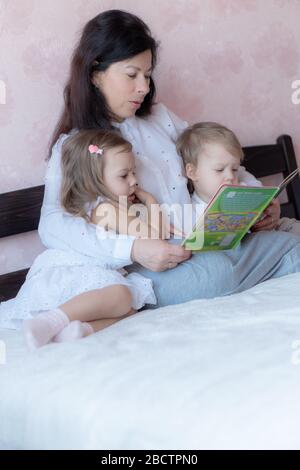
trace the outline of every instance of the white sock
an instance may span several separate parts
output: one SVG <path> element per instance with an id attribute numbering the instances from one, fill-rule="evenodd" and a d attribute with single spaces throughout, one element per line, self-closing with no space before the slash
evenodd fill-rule
<path id="1" fill-rule="evenodd" d="M 64 328 L 65 328 L 70 321 L 67 315 L 61 310 L 61 309 L 57 308 L 43 313 L 32 319 L 26 320 L 23 323 L 23 330 L 25 335 L 25 339 L 28 347 L 31 351 L 46 344 L 57 334 Z"/>
<path id="2" fill-rule="evenodd" d="M 94 333 L 94 331 L 91 325 L 87 323 L 78 321 L 72 321 L 62 330 L 53 338 L 53 342 L 64 342 L 73 341 L 87 336 L 93 333 Z"/>

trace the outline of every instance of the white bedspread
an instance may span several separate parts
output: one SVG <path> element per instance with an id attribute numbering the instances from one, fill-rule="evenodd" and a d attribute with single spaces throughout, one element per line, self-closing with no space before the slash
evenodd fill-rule
<path id="1" fill-rule="evenodd" d="M 200 300 L 156 310 L 144 311 L 90 337 L 73 343 L 51 344 L 33 353 L 27 353 L 20 331 L 0 330 L 0 337 L 6 346 L 6 364 L 0 366 L 0 441 L 3 448 L 34 449 L 221 449 L 300 448 L 300 273 L 266 282 L 238 295 L 210 300 Z"/>

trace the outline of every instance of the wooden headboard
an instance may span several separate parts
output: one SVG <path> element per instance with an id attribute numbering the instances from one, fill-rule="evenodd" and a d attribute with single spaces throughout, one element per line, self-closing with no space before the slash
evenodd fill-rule
<path id="1" fill-rule="evenodd" d="M 30 231 L 37 230 L 39 221 L 44 192 L 44 186 L 37 186 L 7 193 L 0 195 L 0 238 L 23 233 Z M 282 173 L 284 178 L 295 169 L 297 168 L 297 164 L 291 137 L 287 135 L 282 135 L 277 140 L 276 144 L 244 147 L 245 159 L 243 163 L 247 170 L 253 174 L 258 178 Z M 15 272 L 11 272 L 0 276 L 0 301 L 7 300 L 15 296 L 23 283 L 25 279 L 28 269 L 24 269 Z M 293 217 L 300 219 L 300 180 L 298 176 L 287 186 L 287 192 L 288 202 L 281 205 L 282 216 Z"/>

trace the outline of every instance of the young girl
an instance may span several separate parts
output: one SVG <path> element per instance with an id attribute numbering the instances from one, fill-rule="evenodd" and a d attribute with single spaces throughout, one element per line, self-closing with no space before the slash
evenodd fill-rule
<path id="1" fill-rule="evenodd" d="M 187 128 L 179 137 L 176 145 L 177 151 L 182 157 L 184 162 L 186 174 L 189 180 L 189 188 L 192 195 L 192 200 L 194 211 L 194 218 L 193 222 L 203 213 L 208 203 L 222 184 L 228 184 L 235 185 L 240 184 L 238 173 L 243 157 L 243 151 L 239 141 L 233 132 L 229 129 L 215 122 L 204 122 L 197 123 Z M 293 219 L 285 218 L 281 218 L 275 230 L 290 232 L 300 235 L 300 221 Z M 258 180 L 257 184 L 262 185 Z"/>
<path id="2" fill-rule="evenodd" d="M 155 304 L 156 300 L 151 281 L 136 273 L 129 274 L 124 270 L 110 270 L 103 260 L 83 255 L 76 252 L 48 249 L 37 257 L 27 275 L 26 280 L 16 298 L 0 304 L 0 327 L 17 328 L 23 323 L 27 345 L 32 350 L 52 341 L 59 342 L 72 340 L 86 336 L 108 326 L 121 319 L 134 313 L 146 304 Z M 63 142 L 62 161 L 61 204 L 70 216 L 82 217 L 89 222 L 99 225 L 98 236 L 106 236 L 108 230 L 141 237 L 165 238 L 161 213 L 158 218 L 151 216 L 150 207 L 157 204 L 153 196 L 137 187 L 135 172 L 135 163 L 131 145 L 118 132 L 97 130 L 85 130 L 72 134 Z M 138 215 L 131 209 L 135 208 Z"/>

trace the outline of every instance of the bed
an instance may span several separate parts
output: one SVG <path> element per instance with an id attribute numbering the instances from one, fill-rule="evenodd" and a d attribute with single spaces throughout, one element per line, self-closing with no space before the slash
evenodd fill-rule
<path id="1" fill-rule="evenodd" d="M 227 297 L 195 301 L 153 310 L 145 310 L 89 337 L 73 343 L 50 344 L 32 353 L 27 352 L 21 332 L 0 329 L 0 449 L 248 449 L 300 449 L 299 425 L 300 419 L 300 272 L 277 279 L 269 280 L 245 292 Z M 42 197 L 43 187 L 25 189 L 27 196 L 26 201 L 17 191 L 0 196 L 1 236 L 36 228 Z M 246 167 L 258 176 L 266 176 L 273 172 L 287 174 L 297 166 L 290 136 L 281 136 L 274 145 L 250 147 L 246 148 Z M 0 276 L 0 296 L 6 300 L 16 294 L 26 274 L 25 270 Z M 285 214 L 299 218 L 300 208 L 300 182 L 297 178 L 290 186 L 283 210 Z M 18 212 L 31 218 L 15 227 L 8 215 Z M 32 220 L 32 211 L 24 210 L 24 205 L 36 208 L 36 219 Z M 7 222 L 3 229 L 3 219 Z"/>

